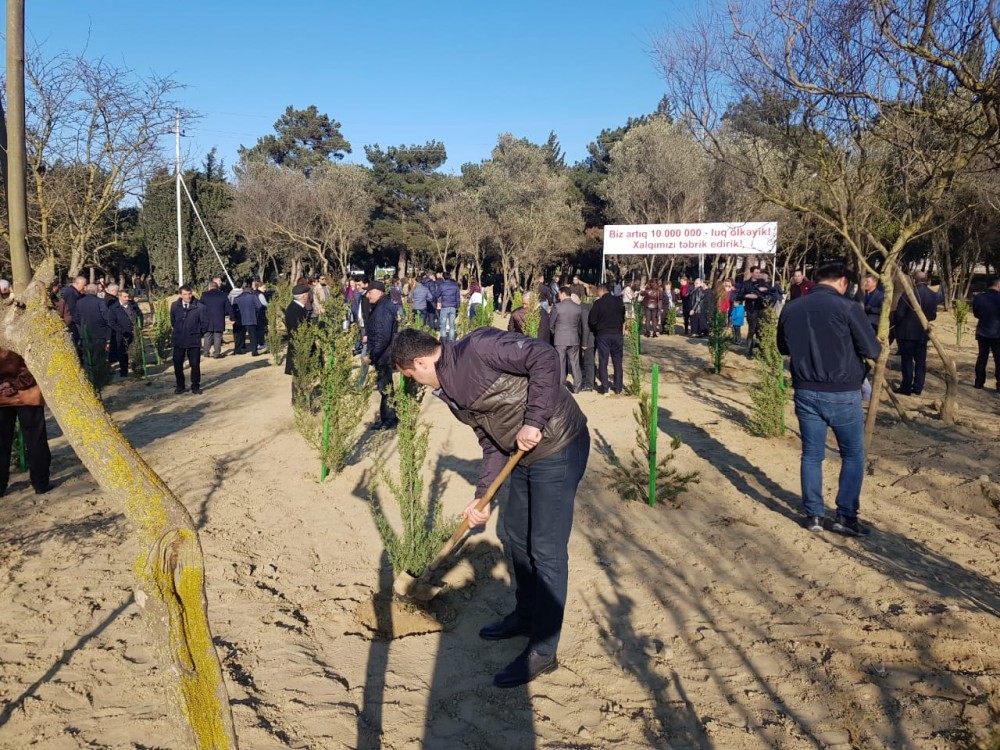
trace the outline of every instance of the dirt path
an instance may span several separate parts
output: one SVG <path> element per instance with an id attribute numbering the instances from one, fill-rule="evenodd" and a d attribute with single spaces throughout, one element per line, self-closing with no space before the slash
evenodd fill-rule
<path id="1" fill-rule="evenodd" d="M 960 713 L 974 726 L 988 720 L 983 694 L 1000 683 L 1000 537 L 997 512 L 980 492 L 979 475 L 1000 479 L 1000 396 L 962 386 L 964 426 L 944 429 L 926 414 L 944 385 L 931 375 L 923 399 L 908 399 L 918 424 L 904 428 L 889 414 L 879 427 L 861 509 L 877 531 L 865 541 L 806 533 L 798 524 L 798 441 L 794 416 L 787 437 L 766 442 L 745 433 L 747 363 L 735 354 L 722 378 L 707 375 L 703 345 L 672 336 L 651 342 L 647 352 L 664 369 L 659 425 L 684 440 L 677 464 L 702 474 L 679 511 L 624 504 L 606 489 L 601 439 L 621 455 L 634 446 L 633 399 L 580 396 L 596 443 L 580 493 L 571 551 L 570 595 L 558 671 L 524 690 L 497 691 L 489 679 L 519 651 L 521 643 L 485 644 L 476 631 L 512 606 L 495 519 L 466 548 L 451 571 L 443 604 L 455 617 L 453 630 L 378 641 L 355 614 L 392 580 L 367 504 L 375 470 L 394 467 L 393 441 L 366 433 L 349 467 L 337 479 L 318 485 L 318 462 L 291 426 L 288 378 L 261 358 L 231 357 L 205 363 L 204 395 L 174 396 L 170 374 L 112 389 L 107 403 L 127 435 L 178 493 L 199 523 L 208 564 L 210 613 L 229 682 L 243 748 L 850 748 L 950 748 L 961 738 Z M 92 483 L 61 437 L 53 437 L 55 492 L 36 498 L 18 474 L 2 504 L 5 520 L 0 542 L 0 748 L 181 748 L 163 705 L 166 699 L 130 589 L 131 548 L 122 518 Z M 470 432 L 429 397 L 423 414 L 433 425 L 427 480 L 452 514 L 468 502 L 479 456 Z M 832 461 L 825 481 L 831 498 L 837 462 Z"/>

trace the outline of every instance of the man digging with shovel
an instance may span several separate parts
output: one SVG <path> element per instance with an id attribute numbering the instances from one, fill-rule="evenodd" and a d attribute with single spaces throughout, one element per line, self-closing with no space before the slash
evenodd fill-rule
<path id="1" fill-rule="evenodd" d="M 472 427 L 484 452 L 475 498 L 463 512 L 471 527 L 485 524 L 490 517 L 490 505 L 479 511 L 476 506 L 511 455 L 520 449 L 527 452 L 510 475 L 509 495 L 501 517 L 513 561 L 516 603 L 514 611 L 502 620 L 482 628 L 480 638 L 497 641 L 527 635 L 529 643 L 522 653 L 493 679 L 497 687 L 519 686 L 557 668 L 556 654 L 567 596 L 568 548 L 576 490 L 586 468 L 591 443 L 585 416 L 560 380 L 559 356 L 548 343 L 519 334 L 481 327 L 456 342 L 440 341 L 416 329 L 401 330 L 393 341 L 391 354 L 394 367 L 419 384 L 431 387 L 461 421 Z"/>

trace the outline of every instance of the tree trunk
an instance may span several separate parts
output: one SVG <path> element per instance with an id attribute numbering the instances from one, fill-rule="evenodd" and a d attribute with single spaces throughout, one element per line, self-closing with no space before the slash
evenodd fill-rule
<path id="1" fill-rule="evenodd" d="M 881 401 L 882 392 L 886 385 L 886 375 L 890 346 L 888 340 L 890 318 L 892 311 L 892 301 L 894 293 L 893 276 L 893 263 L 887 263 L 882 272 L 880 279 L 883 285 L 884 301 L 879 321 L 877 336 L 882 347 L 873 374 L 872 392 L 866 417 L 864 432 L 864 443 L 866 447 L 870 447 L 872 442 L 878 409 Z"/>
<path id="2" fill-rule="evenodd" d="M 191 747 L 201 750 L 226 750 L 238 748 L 226 687 L 213 643 L 207 614 L 203 555 L 194 522 L 185 507 L 126 440 L 103 407 L 84 374 L 62 321 L 49 307 L 45 281 L 53 274 L 51 265 L 45 264 L 18 300 L 0 305 L 0 346 L 21 354 L 37 381 L 57 422 L 81 461 L 105 492 L 119 501 L 138 541 L 139 552 L 133 568 L 135 579 L 134 598 L 147 620 L 164 665 L 185 721 L 189 724 Z"/>

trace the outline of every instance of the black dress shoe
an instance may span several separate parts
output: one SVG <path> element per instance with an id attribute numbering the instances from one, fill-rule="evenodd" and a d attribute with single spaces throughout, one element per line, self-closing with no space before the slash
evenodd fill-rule
<path id="1" fill-rule="evenodd" d="M 907 389 L 901 388 L 897 388 L 892 391 L 898 395 L 907 395 L 905 396 L 913 395 L 913 391 Z"/>
<path id="2" fill-rule="evenodd" d="M 181 387 L 177 387 L 173 390 L 175 394 L 181 394 L 185 392 L 187 388 Z"/>
<path id="3" fill-rule="evenodd" d="M 54 484 L 50 482 L 42 486 L 37 486 L 33 487 L 35 494 L 40 495 L 47 493 L 54 488 Z"/>
<path id="4" fill-rule="evenodd" d="M 191 391 L 192 394 L 200 394 L 203 392 L 202 391 L 199 386 L 192 386 Z"/>
<path id="5" fill-rule="evenodd" d="M 540 676 L 553 671 L 559 666 L 555 653 L 545 654 L 532 650 L 526 650 L 502 671 L 494 676 L 493 682 L 496 687 L 505 688 L 515 687 L 526 684 Z"/>
<path id="6" fill-rule="evenodd" d="M 530 635 L 530 624 L 515 613 L 513 613 L 499 621 L 483 627 L 479 632 L 480 639 L 489 640 L 503 640 L 520 636 L 526 636 Z"/>

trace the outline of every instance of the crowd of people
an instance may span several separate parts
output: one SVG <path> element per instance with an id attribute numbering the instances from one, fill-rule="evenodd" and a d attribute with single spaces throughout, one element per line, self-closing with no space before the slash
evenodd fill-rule
<path id="1" fill-rule="evenodd" d="M 745 324 L 747 356 L 753 356 L 763 311 L 778 307 L 777 346 L 789 359 L 802 444 L 801 487 L 805 528 L 862 537 L 871 531 L 858 520 L 865 457 L 863 395 L 868 365 L 882 350 L 876 335 L 886 299 L 876 277 L 868 275 L 859 284 L 843 262 L 817 268 L 814 281 L 801 271 L 794 272 L 787 296 L 755 265 L 741 281 L 723 280 L 713 290 L 700 279 L 682 275 L 677 286 L 654 279 L 644 283 L 585 285 L 579 279 L 539 278 L 510 316 L 508 332 L 485 325 L 456 341 L 456 315 L 462 306 L 463 290 L 446 274 L 425 274 L 418 278 L 347 282 L 332 291 L 324 276 L 297 279 L 283 317 L 289 339 L 301 324 L 324 315 L 334 294 L 342 295 L 345 329 L 356 332 L 364 382 L 368 366 L 375 368 L 380 399 L 378 429 L 394 429 L 398 421 L 391 400 L 393 374 L 397 371 L 434 390 L 459 420 L 471 426 L 483 450 L 479 482 L 464 515 L 472 526 L 486 523 L 490 508 L 478 509 L 478 501 L 509 460 L 516 461 L 503 520 L 514 560 L 515 606 L 510 614 L 479 632 L 488 642 L 526 636 L 526 649 L 493 679 L 499 688 L 521 685 L 554 670 L 567 593 L 568 549 L 576 490 L 586 468 L 590 444 L 586 418 L 570 394 L 590 390 L 620 394 L 626 317 L 638 315 L 644 336 L 660 335 L 666 310 L 678 308 L 686 335 L 703 338 L 716 310 L 724 314 L 738 342 Z M 233 325 L 235 353 L 263 354 L 267 307 L 272 301 L 266 284 L 251 278 L 226 294 L 217 276 L 200 298 L 186 285 L 170 308 L 177 394 L 185 391 L 184 362 L 190 363 L 191 393 L 200 393 L 200 357 L 220 357 L 227 320 Z M 140 312 L 133 296 L 113 283 L 97 284 L 78 277 L 60 291 L 54 286 L 54 301 L 88 368 L 104 356 L 128 372 L 128 345 Z M 22 423 L 31 483 L 39 494 L 51 489 L 43 401 L 37 384 L 20 356 L 0 349 L 0 459 L 0 496 L 6 490 L 15 422 Z M 902 378 L 897 393 L 920 394 L 925 383 L 927 335 L 920 317 L 934 321 L 941 296 L 929 289 L 925 272 L 913 275 L 916 307 L 903 295 L 892 312 L 890 339 L 898 344 Z M 979 346 L 974 387 L 984 388 L 988 356 L 1000 367 L 1000 279 L 973 300 Z M 827 432 L 833 429 L 842 461 L 833 519 L 826 518 L 822 474 Z M 471 279 L 465 292 L 472 317 L 484 302 L 483 290 Z M 418 326 L 401 328 L 405 299 Z M 285 372 L 295 373 L 295 352 L 290 341 Z M 10 296 L 10 284 L 0 280 L 0 298 Z"/>

